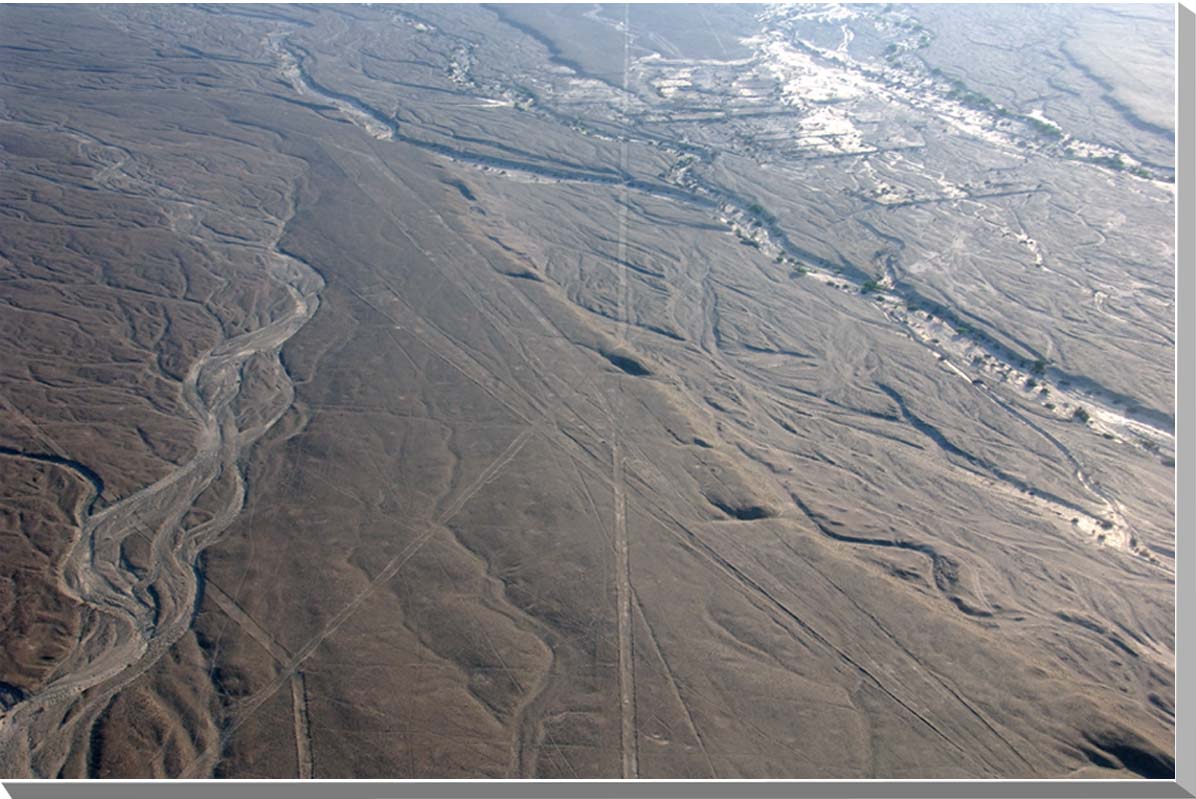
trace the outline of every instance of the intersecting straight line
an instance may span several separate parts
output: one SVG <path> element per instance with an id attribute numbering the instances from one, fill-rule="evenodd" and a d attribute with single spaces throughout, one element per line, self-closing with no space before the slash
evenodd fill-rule
<path id="1" fill-rule="evenodd" d="M 501 455 L 454 501 L 439 515 L 429 529 L 407 546 L 351 601 L 283 665 L 284 670 L 274 682 L 250 702 L 237 721 L 230 725 L 221 736 L 221 746 L 271 696 L 296 673 L 299 667 L 327 637 L 334 633 L 379 586 L 393 577 L 461 508 L 468 499 L 489 481 L 517 455 L 529 438 L 539 430 L 541 420 L 537 419 L 515 439 Z M 638 744 L 635 717 L 634 670 L 632 643 L 629 558 L 626 531 L 625 491 L 618 414 L 612 419 L 614 430 L 613 476 L 615 491 L 615 517 L 619 642 L 622 773 L 624 778 L 638 777 Z M 629 153 L 628 142 L 625 136 L 620 142 L 620 165 L 625 177 L 620 187 L 621 199 L 618 226 L 618 259 L 624 262 L 627 248 L 627 196 L 629 189 Z M 627 314 L 627 278 L 624 270 L 619 270 L 619 308 L 617 334 L 620 345 L 626 342 Z M 623 92 L 621 103 L 626 114 L 630 51 L 629 8 L 624 4 Z M 349 289 L 355 296 L 387 320 L 391 317 L 355 290 Z M 191 772 L 209 755 L 210 750 L 195 759 L 186 771 Z M 621 405 L 622 387 L 620 383 L 615 402 Z M 457 367 L 472 382 L 472 376 Z"/>
<path id="2" fill-rule="evenodd" d="M 302 663 L 360 607 L 378 587 L 393 578 L 410 559 L 459 512 L 466 502 L 511 462 L 531 437 L 539 431 L 539 423 L 534 423 L 519 434 L 497 458 L 433 520 L 426 531 L 412 541 L 379 572 L 362 591 L 332 617 L 322 630 L 314 636 L 283 665 L 283 670 L 272 683 L 247 703 L 239 718 L 222 733 L 219 748 L 223 746 L 235 731 L 247 721 L 261 705 L 277 692 L 282 685 L 292 679 Z M 189 778 L 213 750 L 209 749 L 193 760 L 183 776 Z"/>

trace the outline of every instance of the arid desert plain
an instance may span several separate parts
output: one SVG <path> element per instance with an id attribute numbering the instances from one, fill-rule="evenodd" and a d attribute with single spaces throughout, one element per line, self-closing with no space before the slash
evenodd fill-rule
<path id="1" fill-rule="evenodd" d="M 0 778 L 1171 778 L 1175 759 L 1175 360 L 1174 7 L 1166 5 L 575 5 L 96 5 L 0 7 Z"/>

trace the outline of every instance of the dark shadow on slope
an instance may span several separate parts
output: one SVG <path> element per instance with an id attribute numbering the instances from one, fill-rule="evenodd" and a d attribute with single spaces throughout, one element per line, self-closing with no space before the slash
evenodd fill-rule
<path id="1" fill-rule="evenodd" d="M 1100 752 L 1093 752 L 1089 747 L 1079 747 L 1095 765 L 1110 768 L 1110 756 L 1120 762 L 1125 769 L 1135 773 L 1146 779 L 1160 779 L 1169 780 L 1175 778 L 1175 766 L 1173 757 L 1153 749 L 1150 744 L 1140 739 L 1131 741 L 1129 737 L 1110 732 L 1097 734 L 1085 733 L 1084 737 L 1092 746 L 1097 748 Z"/>
<path id="2" fill-rule="evenodd" d="M 727 501 L 705 494 L 705 499 L 728 516 L 737 520 L 746 521 L 762 519 L 774 517 L 775 513 L 764 507 L 753 504 L 733 504 Z"/>
<path id="3" fill-rule="evenodd" d="M 628 356 L 611 352 L 602 352 L 601 354 L 613 365 L 629 375 L 636 376 L 648 376 L 653 373 L 636 359 Z"/>

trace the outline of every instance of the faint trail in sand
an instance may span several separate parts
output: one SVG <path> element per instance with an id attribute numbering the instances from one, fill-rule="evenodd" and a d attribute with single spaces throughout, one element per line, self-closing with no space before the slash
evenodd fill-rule
<path id="1" fill-rule="evenodd" d="M 310 736 L 310 725 L 307 706 L 305 678 L 302 672 L 295 672 L 291 678 L 292 705 L 294 718 L 294 732 L 296 744 L 298 779 L 311 779 L 313 774 L 313 757 Z"/>
<path id="2" fill-rule="evenodd" d="M 69 460 L 67 453 L 43 430 L 41 426 L 35 423 L 11 403 L 5 395 L 0 392 L 0 403 L 11 416 L 19 421 L 39 440 L 58 457 Z"/>
<path id="3" fill-rule="evenodd" d="M 617 380 L 612 419 L 612 481 L 614 501 L 614 538 L 616 561 L 615 575 L 616 579 L 619 682 L 621 730 L 622 776 L 625 780 L 638 778 L 638 747 L 635 700 L 634 668 L 629 547 L 627 539 L 625 485 L 621 422 L 624 395 L 622 381 Z M 626 343 L 628 283 L 625 268 L 617 269 L 618 281 L 617 339 L 620 346 Z M 628 187 L 625 181 L 620 190 L 621 198 L 618 217 L 617 263 L 626 264 L 628 200 Z M 623 101 L 626 106 L 630 52 L 629 10 L 625 3 L 623 19 L 624 48 L 623 83 Z M 627 138 L 623 137 L 620 142 L 620 168 L 623 174 L 628 174 L 629 151 Z"/>

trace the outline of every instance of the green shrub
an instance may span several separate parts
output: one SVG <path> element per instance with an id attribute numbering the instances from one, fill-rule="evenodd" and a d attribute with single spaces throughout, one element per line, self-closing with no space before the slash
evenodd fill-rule
<path id="1" fill-rule="evenodd" d="M 1090 157 L 1088 160 L 1092 163 L 1114 169 L 1121 170 L 1126 169 L 1126 165 L 1120 155 L 1115 155 L 1111 156 L 1106 156 Z"/>
<path id="2" fill-rule="evenodd" d="M 1057 139 L 1062 138 L 1063 134 L 1061 129 L 1057 126 L 1051 123 L 1029 116 L 1023 116 L 1022 119 L 1039 134 L 1052 139 Z"/>

